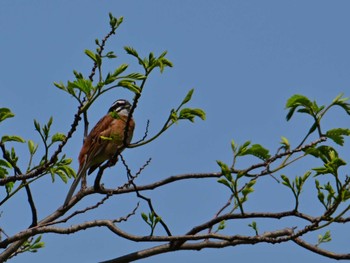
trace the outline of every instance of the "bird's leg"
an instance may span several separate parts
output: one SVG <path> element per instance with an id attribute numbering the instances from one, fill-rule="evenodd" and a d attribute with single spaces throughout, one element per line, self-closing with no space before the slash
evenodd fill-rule
<path id="1" fill-rule="evenodd" d="M 81 187 L 83 190 L 87 188 L 87 181 L 86 176 L 82 176 L 81 181 Z"/>

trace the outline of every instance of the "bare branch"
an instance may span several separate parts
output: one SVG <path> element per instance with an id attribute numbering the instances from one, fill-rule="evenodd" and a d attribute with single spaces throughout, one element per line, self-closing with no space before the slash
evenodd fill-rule
<path id="1" fill-rule="evenodd" d="M 336 253 L 326 250 L 320 248 L 316 246 L 306 242 L 300 238 L 296 238 L 292 240 L 300 246 L 320 255 L 327 256 L 325 257 L 332 258 L 338 260 L 349 260 L 350 258 L 350 254 L 340 254 Z"/>

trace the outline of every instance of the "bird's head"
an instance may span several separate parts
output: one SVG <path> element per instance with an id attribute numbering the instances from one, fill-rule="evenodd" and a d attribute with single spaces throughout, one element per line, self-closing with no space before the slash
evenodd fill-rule
<path id="1" fill-rule="evenodd" d="M 131 108 L 131 104 L 127 100 L 123 99 L 118 99 L 112 104 L 108 111 L 110 113 L 117 113 L 119 115 L 126 115 L 126 117 L 129 113 Z"/>

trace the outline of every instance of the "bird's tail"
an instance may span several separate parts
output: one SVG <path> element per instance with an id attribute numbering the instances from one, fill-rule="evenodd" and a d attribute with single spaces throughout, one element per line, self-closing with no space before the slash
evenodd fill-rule
<path id="1" fill-rule="evenodd" d="M 67 206 L 67 205 L 71 199 L 80 181 L 83 176 L 86 176 L 86 165 L 84 164 L 79 170 L 69 190 L 63 205 L 64 207 Z"/>

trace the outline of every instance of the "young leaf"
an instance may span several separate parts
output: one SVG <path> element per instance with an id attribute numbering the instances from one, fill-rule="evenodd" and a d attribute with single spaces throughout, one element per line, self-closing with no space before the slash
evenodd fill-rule
<path id="1" fill-rule="evenodd" d="M 350 129 L 342 128 L 336 128 L 334 129 L 328 130 L 325 135 L 327 137 L 331 139 L 336 143 L 339 145 L 343 146 L 344 144 L 344 136 L 350 136 Z"/>
<path id="2" fill-rule="evenodd" d="M 10 141 L 24 143 L 25 141 L 22 137 L 14 135 L 11 136 L 7 135 L 3 135 L 1 141 L 2 143 Z"/>
<path id="3" fill-rule="evenodd" d="M 178 117 L 176 112 L 173 108 L 170 113 L 170 119 L 171 119 L 173 123 L 177 123 L 178 121 Z"/>
<path id="4" fill-rule="evenodd" d="M 40 123 L 34 119 L 34 123 L 35 129 L 36 130 L 39 132 L 41 132 Z"/>
<path id="5" fill-rule="evenodd" d="M 343 94 L 342 93 L 340 94 L 333 100 L 333 104 L 336 105 L 337 105 L 344 109 L 349 116 L 350 114 L 350 104 L 346 102 L 350 99 L 348 98 L 343 98 Z"/>
<path id="6" fill-rule="evenodd" d="M 182 101 L 181 105 L 183 105 L 190 101 L 192 97 L 194 90 L 195 89 L 191 89 L 187 94 L 183 101 Z"/>
<path id="7" fill-rule="evenodd" d="M 225 229 L 226 226 L 225 221 L 226 220 L 222 220 L 219 224 L 217 230 L 214 232 L 217 232 L 221 230 Z"/>
<path id="8" fill-rule="evenodd" d="M 164 57 L 160 57 L 160 59 L 159 57 L 157 61 L 157 65 L 159 68 L 161 73 L 163 73 L 163 72 L 166 66 L 167 67 L 173 67 L 173 66 L 172 62 L 167 59 Z"/>
<path id="9" fill-rule="evenodd" d="M 96 55 L 95 53 L 90 50 L 87 49 L 83 52 L 88 56 L 95 62 L 97 62 Z"/>
<path id="10" fill-rule="evenodd" d="M 202 110 L 197 108 L 195 109 L 189 108 L 185 108 L 181 110 L 179 115 L 179 119 L 186 119 L 192 122 L 194 122 L 194 118 L 197 117 L 202 118 L 200 119 L 205 120 L 206 118 L 205 112 Z"/>
<path id="11" fill-rule="evenodd" d="M 106 56 L 108 58 L 112 59 L 113 58 L 117 58 L 117 56 L 113 53 L 115 52 L 111 51 L 107 53 Z"/>
<path id="12" fill-rule="evenodd" d="M 318 246 L 323 243 L 330 242 L 332 240 L 330 230 L 329 230 L 323 235 L 318 235 L 318 241 L 316 245 L 317 246 Z"/>
<path id="13" fill-rule="evenodd" d="M 245 198 L 245 200 L 248 195 L 249 194 L 255 191 L 254 190 L 252 187 L 245 187 L 242 191 L 242 193 Z"/>
<path id="14" fill-rule="evenodd" d="M 65 140 L 66 136 L 65 134 L 61 133 L 57 133 L 53 135 L 51 139 L 51 143 L 57 142 Z"/>
<path id="15" fill-rule="evenodd" d="M 104 81 L 104 84 L 107 85 L 114 82 L 117 78 L 113 76 L 109 73 L 108 73 Z"/>
<path id="16" fill-rule="evenodd" d="M 54 82 L 53 84 L 58 88 L 64 91 L 68 91 L 67 90 L 64 84 L 61 82 L 60 83 Z"/>
<path id="17" fill-rule="evenodd" d="M 140 89 L 136 84 L 135 86 L 134 81 L 126 80 L 122 80 L 118 82 L 118 86 L 125 88 L 135 93 L 135 94 L 139 94 L 140 93 Z"/>
<path id="18" fill-rule="evenodd" d="M 231 189 L 231 185 L 229 181 L 228 182 L 226 178 L 219 178 L 217 181 L 217 182 L 222 184 L 226 186 Z"/>
<path id="19" fill-rule="evenodd" d="M 125 71 L 128 67 L 128 66 L 127 64 L 123 64 L 121 65 L 116 69 L 112 75 L 112 76 L 116 77 Z"/>
<path id="20" fill-rule="evenodd" d="M 14 186 L 14 182 L 8 182 L 8 184 L 7 182 L 5 186 L 6 190 L 6 193 L 9 194 L 10 194 Z"/>
<path id="21" fill-rule="evenodd" d="M 296 177 L 295 182 L 296 187 L 298 191 L 298 194 L 300 194 L 303 186 L 305 182 L 309 177 L 311 175 L 311 171 L 307 171 L 302 177 Z"/>
<path id="22" fill-rule="evenodd" d="M 284 175 L 281 175 L 282 180 L 283 180 L 282 184 L 287 186 L 288 187 L 292 189 L 293 188 L 288 177 Z"/>
<path id="23" fill-rule="evenodd" d="M 232 177 L 230 168 L 224 163 L 223 162 L 218 160 L 217 163 L 220 166 L 222 175 L 224 175 L 225 176 L 227 180 L 231 182 L 232 181 Z"/>
<path id="24" fill-rule="evenodd" d="M 246 147 L 245 151 L 239 154 L 240 156 L 247 155 L 252 155 L 257 157 L 260 159 L 264 160 L 264 161 L 270 158 L 270 155 L 268 150 L 259 144 L 254 144 L 247 148 Z"/>
<path id="25" fill-rule="evenodd" d="M 148 224 L 149 222 L 148 221 L 148 217 L 146 213 L 142 212 L 141 215 L 142 219 Z"/>
<path id="26" fill-rule="evenodd" d="M 15 116 L 10 110 L 11 109 L 5 108 L 0 108 L 0 122 L 8 118 L 11 118 Z"/>
<path id="27" fill-rule="evenodd" d="M 283 148 L 287 151 L 290 149 L 290 144 L 287 138 L 283 136 L 281 136 L 281 143 Z"/>
<path id="28" fill-rule="evenodd" d="M 297 94 L 295 95 L 294 95 L 288 99 L 286 104 L 286 108 L 289 108 L 289 111 L 286 117 L 287 121 L 289 121 L 293 115 L 297 107 L 301 106 L 305 107 L 302 109 L 310 109 L 312 106 L 312 102 L 306 97 L 302 95 L 298 94 Z"/>
<path id="29" fill-rule="evenodd" d="M 4 160 L 0 159 L 0 166 L 8 168 L 12 168 L 12 165 L 8 162 Z"/>
<path id="30" fill-rule="evenodd" d="M 133 48 L 129 46 L 125 46 L 124 49 L 127 53 L 128 54 L 133 56 L 137 58 L 139 58 L 139 56 L 136 50 Z"/>
<path id="31" fill-rule="evenodd" d="M 234 140 L 231 140 L 231 148 L 234 154 L 235 154 L 237 150 L 237 146 L 236 148 Z"/>
<path id="32" fill-rule="evenodd" d="M 251 142 L 249 141 L 246 142 L 238 148 L 237 155 L 238 156 L 243 156 L 245 153 L 247 149 Z"/>
<path id="33" fill-rule="evenodd" d="M 31 155 L 34 155 L 36 151 L 38 148 L 38 144 L 35 144 L 32 140 L 28 140 L 28 148 Z"/>
<path id="34" fill-rule="evenodd" d="M 91 80 L 87 79 L 78 79 L 73 82 L 69 82 L 68 87 L 73 89 L 76 88 L 78 89 L 87 95 L 90 95 L 91 92 L 94 88 L 92 84 Z"/>
<path id="35" fill-rule="evenodd" d="M 257 223 L 254 221 L 250 224 L 247 225 L 252 228 L 255 232 L 256 235 L 258 235 L 258 230 Z"/>
<path id="36" fill-rule="evenodd" d="M 146 79 L 146 76 L 140 73 L 131 73 L 123 77 L 126 78 L 127 78 L 135 80 L 142 80 Z"/>

